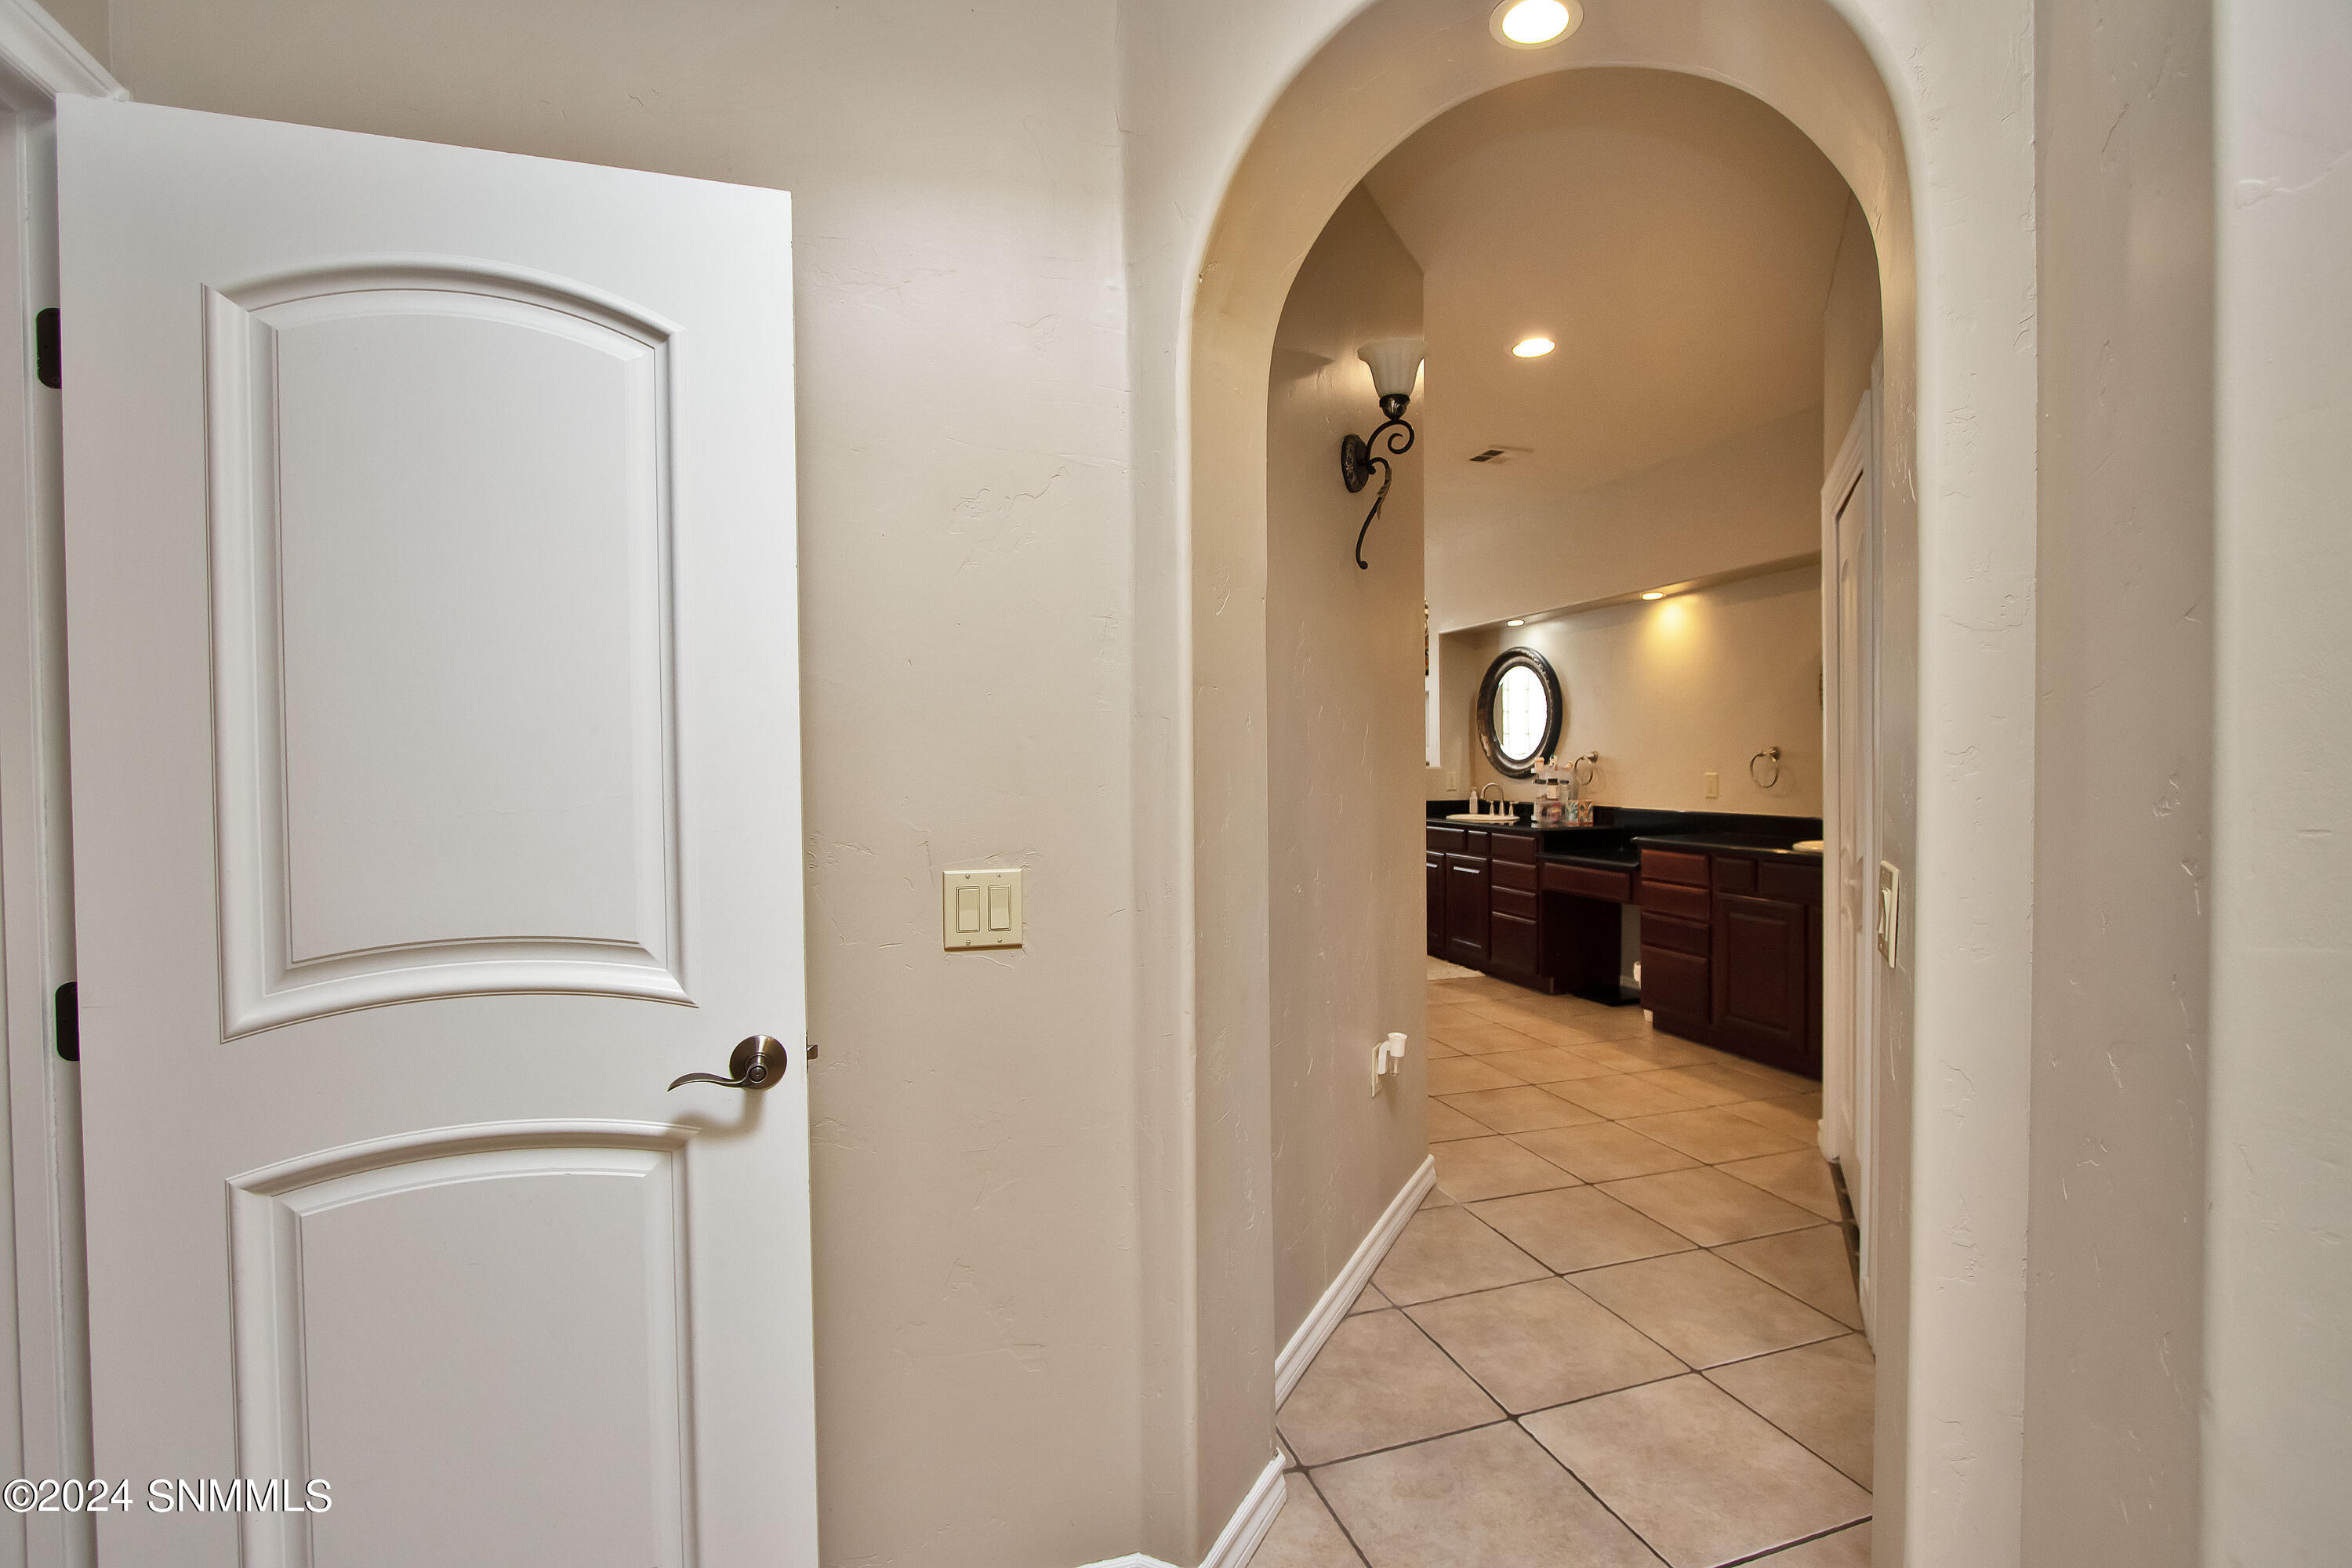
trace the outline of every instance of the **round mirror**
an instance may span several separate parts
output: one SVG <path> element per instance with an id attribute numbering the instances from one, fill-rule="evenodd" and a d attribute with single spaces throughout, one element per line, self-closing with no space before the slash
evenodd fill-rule
<path id="1" fill-rule="evenodd" d="M 1477 720 L 1482 748 L 1495 769 L 1508 777 L 1526 777 L 1556 749 L 1564 721 L 1564 706 L 1557 677 L 1547 661 L 1531 648 L 1518 647 L 1506 651 L 1492 663 L 1483 681 L 1478 700 Z"/>

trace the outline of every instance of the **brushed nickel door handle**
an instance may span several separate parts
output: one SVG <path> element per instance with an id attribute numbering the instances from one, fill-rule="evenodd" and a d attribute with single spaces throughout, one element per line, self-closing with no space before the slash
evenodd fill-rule
<path id="1" fill-rule="evenodd" d="M 756 1035 L 741 1040 L 732 1050 L 729 1065 L 731 1077 L 726 1079 L 711 1073 L 689 1073 L 679 1076 L 668 1087 L 671 1091 L 688 1083 L 708 1083 L 719 1087 L 761 1090 L 783 1076 L 789 1065 L 788 1049 L 779 1038 L 764 1035 Z"/>

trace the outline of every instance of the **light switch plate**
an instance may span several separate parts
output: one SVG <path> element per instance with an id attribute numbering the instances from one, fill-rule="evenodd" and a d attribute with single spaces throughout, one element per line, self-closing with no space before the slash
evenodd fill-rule
<path id="1" fill-rule="evenodd" d="M 1710 799 L 1719 798 L 1720 793 L 1720 776 L 1718 773 L 1710 771 L 1704 773 L 1704 786 L 1705 797 Z"/>
<path id="2" fill-rule="evenodd" d="M 943 948 L 950 951 L 1011 948 L 1024 946 L 1023 869 L 952 870 L 942 873 Z"/>

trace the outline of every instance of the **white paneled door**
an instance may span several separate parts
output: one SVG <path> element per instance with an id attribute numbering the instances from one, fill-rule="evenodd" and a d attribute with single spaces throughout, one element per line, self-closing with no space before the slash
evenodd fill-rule
<path id="1" fill-rule="evenodd" d="M 815 1557 L 801 895 L 788 198 L 769 191 L 130 104 L 68 100 L 59 109 L 71 751 L 97 1469 L 134 1494 L 99 1523 L 108 1565 L 710 1565 L 813 1568 Z M 667 1086 L 764 1034 L 789 1043 L 767 1087 Z"/>

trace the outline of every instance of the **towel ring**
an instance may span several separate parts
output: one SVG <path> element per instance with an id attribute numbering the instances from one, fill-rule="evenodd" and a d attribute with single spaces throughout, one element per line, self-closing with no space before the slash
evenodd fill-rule
<path id="1" fill-rule="evenodd" d="M 1751 780 L 1760 788 L 1768 790 L 1777 786 L 1781 777 L 1781 749 L 1775 744 L 1752 756 L 1748 764 Z M 1767 762 L 1771 764 L 1772 775 L 1769 780 L 1757 777 L 1758 763 Z"/>
<path id="2" fill-rule="evenodd" d="M 1598 757 L 1597 752 L 1590 752 L 1575 759 L 1570 763 L 1570 776 L 1579 788 L 1589 787 L 1591 784 L 1596 774 Z"/>

